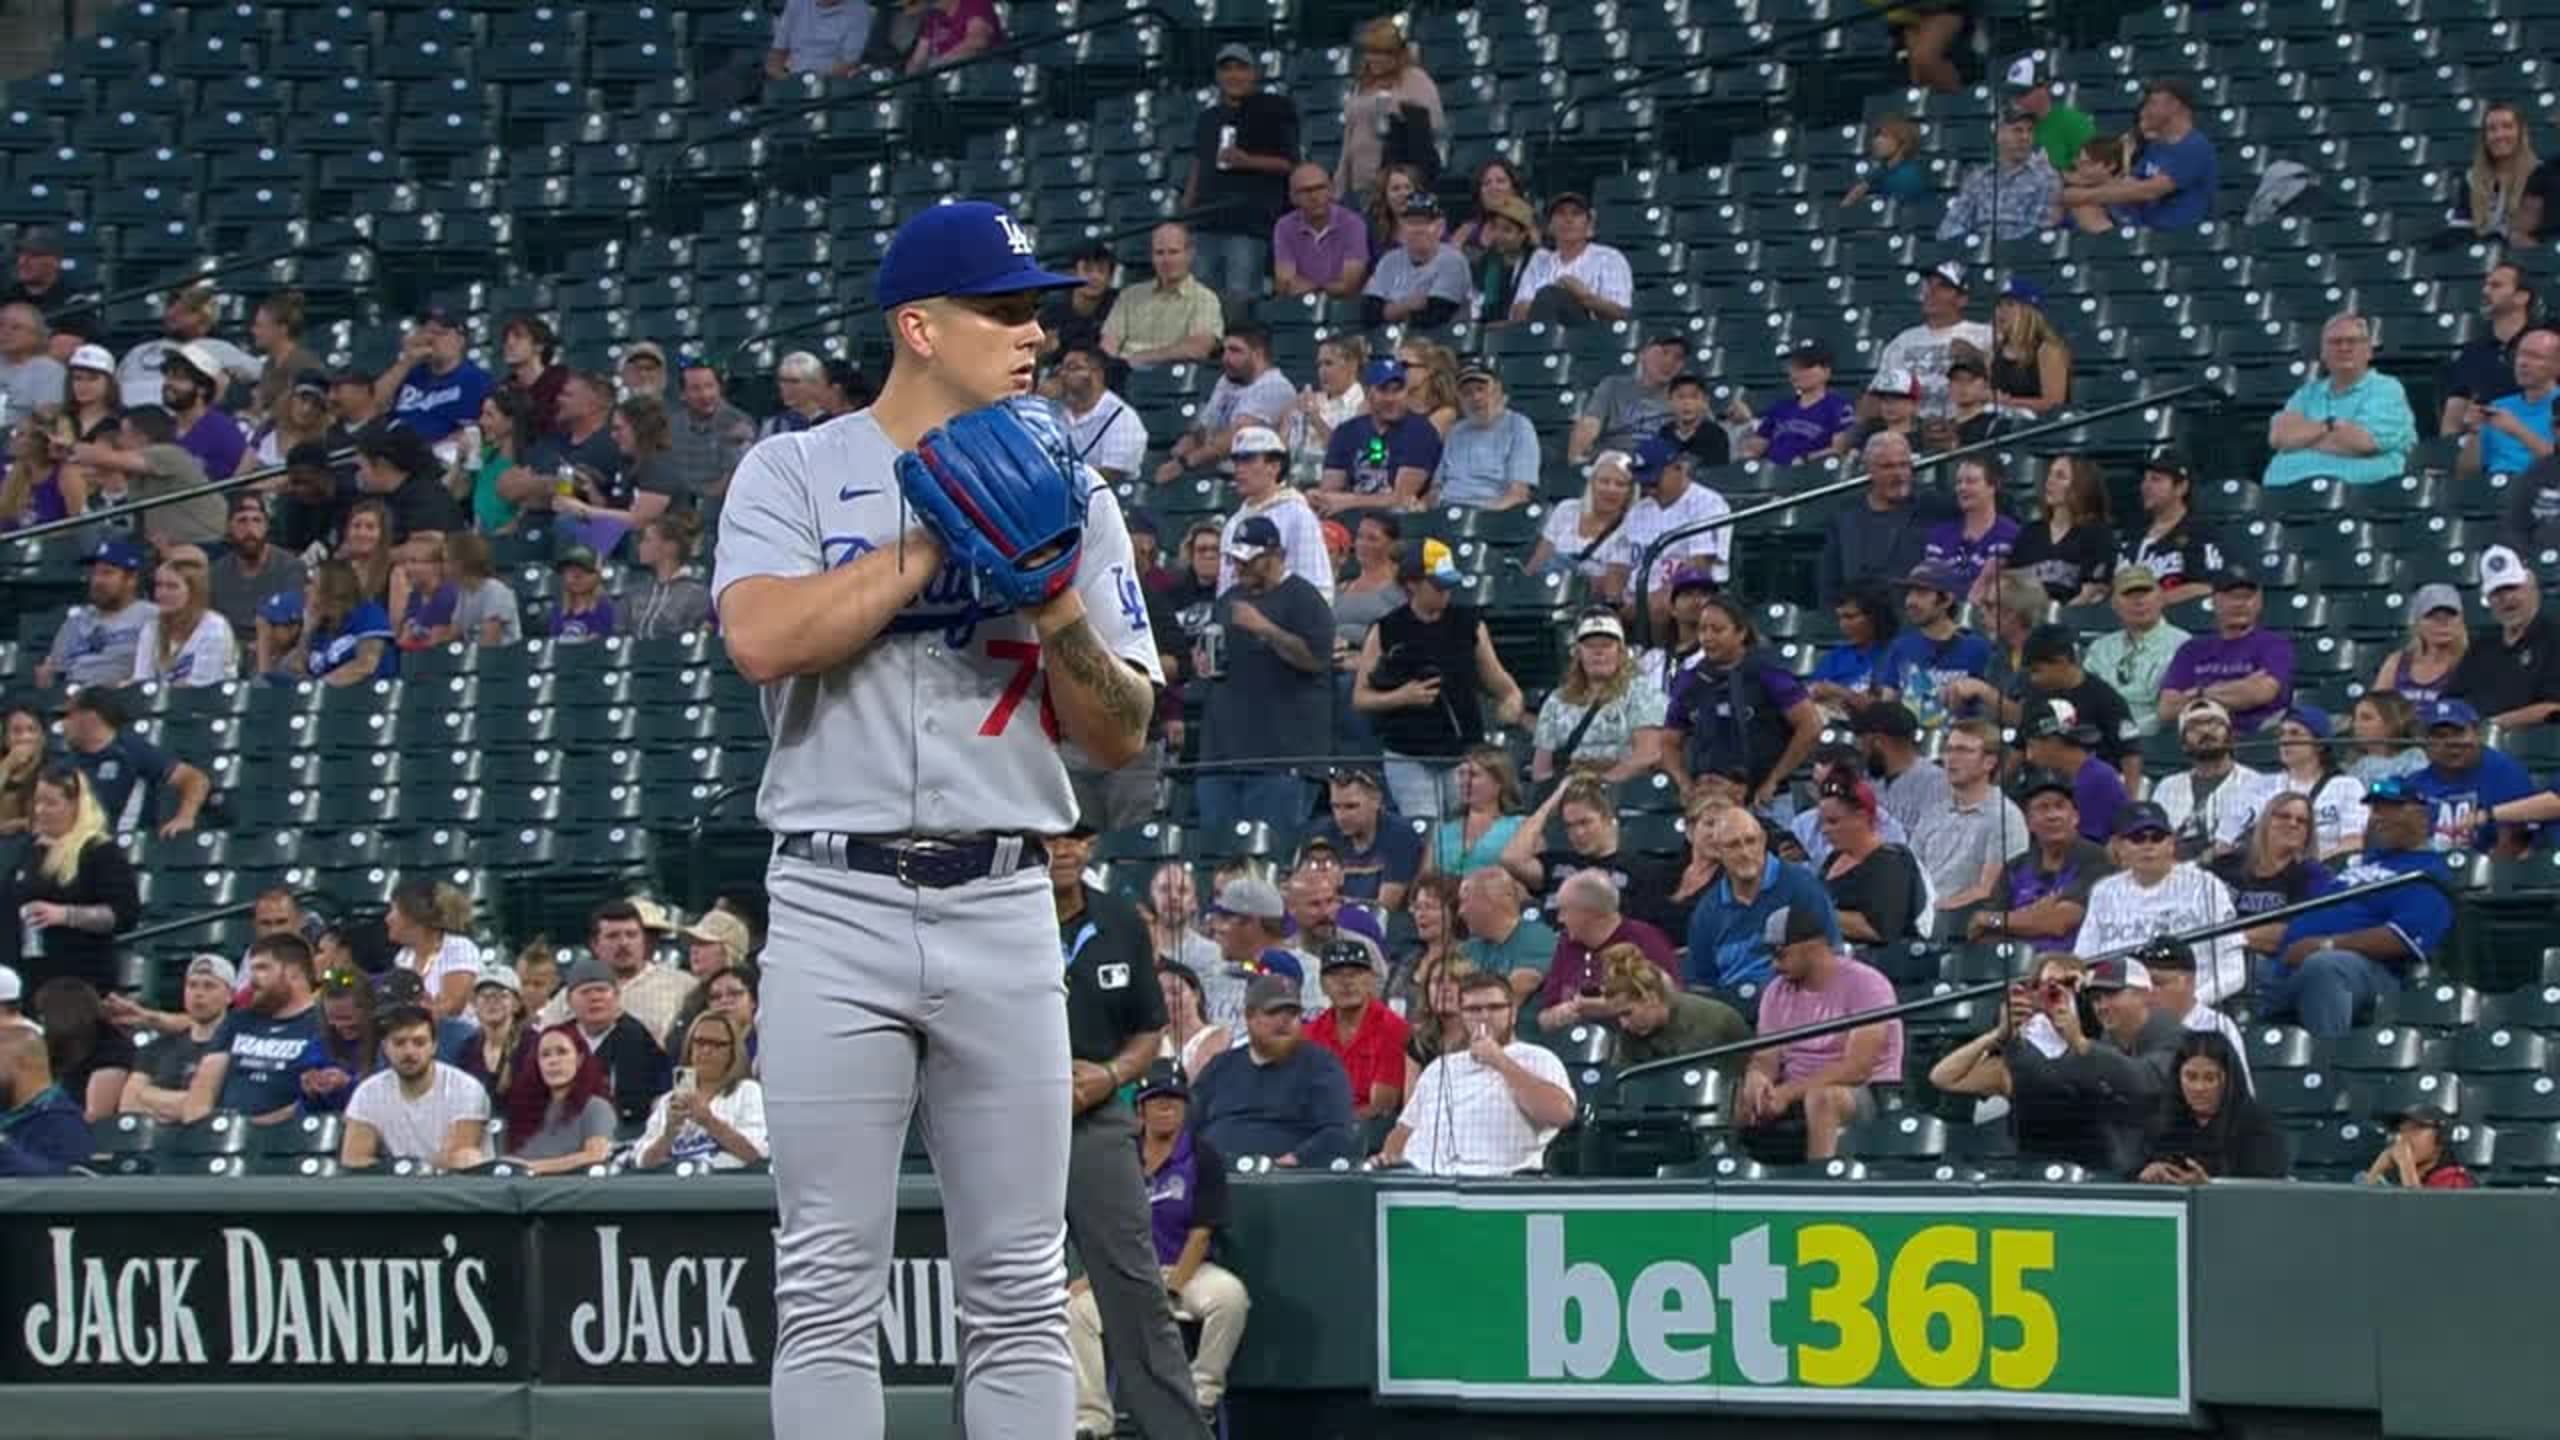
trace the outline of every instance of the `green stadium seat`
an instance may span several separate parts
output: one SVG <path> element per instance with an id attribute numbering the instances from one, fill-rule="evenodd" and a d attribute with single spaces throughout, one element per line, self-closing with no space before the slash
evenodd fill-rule
<path id="1" fill-rule="evenodd" d="M 2471 1025 L 2480 1018 L 2481 996 L 2466 986 L 2448 981 L 2385 994 L 2376 1004 L 2376 1023 L 2393 1023 L 2445 1031 Z"/>
<path id="2" fill-rule="evenodd" d="M 2514 992 L 2490 997 L 2484 1002 L 2480 1018 L 2482 1023 L 2541 1032 L 2548 1034 L 2560 1033 L 2560 984 L 2544 982 L 2530 984 Z"/>
<path id="3" fill-rule="evenodd" d="M 2314 1067 L 2253 1076 L 2260 1100 L 2279 1118 L 2289 1121 L 2316 1120 L 2344 1113 L 2348 1105 L 2348 1093 L 2335 1074 Z"/>
<path id="4" fill-rule="evenodd" d="M 2552 1054 L 2547 1038 L 2533 1030 L 2484 1025 L 2462 1031 L 2451 1040 L 2451 1066 L 2466 1077 L 2519 1073 L 2540 1074 L 2550 1069 Z"/>
<path id="5" fill-rule="evenodd" d="M 2390 1075 L 2361 1093 L 2356 1109 L 2377 1119 L 2391 1118 L 2417 1105 L 2434 1105 L 2453 1117 L 2463 1114 L 2463 1084 L 2458 1076 L 2450 1072 L 2421 1070 Z"/>
<path id="6" fill-rule="evenodd" d="M 2536 1124 L 2501 1132 L 2497 1156 L 2497 1166 L 2490 1178 L 2497 1185 L 2560 1186 L 2560 1124 Z"/>
<path id="7" fill-rule="evenodd" d="M 2244 1057 L 2254 1075 L 2270 1071 L 2310 1069 L 2315 1062 L 2317 1047 L 2315 1040 L 2306 1030 L 2294 1025 L 2261 1024 L 2247 1027 L 2244 1033 Z"/>
<path id="8" fill-rule="evenodd" d="M 2383 1026 L 2378 1028 L 2356 1030 L 2331 1042 L 2326 1059 L 2329 1065 L 2346 1072 L 2405 1072 L 2419 1070 L 2424 1058 L 2425 1034 L 2415 1028 Z"/>

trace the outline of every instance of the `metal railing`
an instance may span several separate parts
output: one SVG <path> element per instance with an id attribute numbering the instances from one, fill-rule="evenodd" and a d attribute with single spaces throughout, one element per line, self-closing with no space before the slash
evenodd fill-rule
<path id="1" fill-rule="evenodd" d="M 1597 1173 L 1606 1142 L 1598 1126 L 1589 1123 L 1595 1116 L 1630 1113 L 1616 1103 L 1627 1080 L 1649 1074 L 1705 1066 L 1737 1056 L 1824 1037 L 2006 993 L 2017 976 L 1952 988 L 1943 992 L 1778 1031 L 1767 1032 L 1680 1055 L 1642 1062 L 1616 1071 L 1601 1091 L 1585 1104 L 1580 1152 L 1587 1173 Z M 2357 900 L 2416 884 L 2438 884 L 2433 876 L 2412 871 L 2261 912 L 2160 935 L 2150 940 L 2081 957 L 2087 963 L 2127 957 L 2164 940 L 2192 945 L 2272 923 L 2285 923 L 2350 900 Z"/>
<path id="2" fill-rule="evenodd" d="M 359 250 L 379 257 L 372 239 L 350 225 L 343 235 L 324 240 L 311 240 L 292 247 L 197 266 L 162 279 L 124 287 L 89 298 L 77 299 L 52 313 L 56 324 L 63 316 L 102 315 L 113 306 L 163 292 L 182 291 L 221 277 L 261 268 L 287 260 L 333 256 Z"/>
<path id="3" fill-rule="evenodd" d="M 101 510 L 66 517 L 0 535 L 0 544 L 34 540 L 92 525 L 109 524 L 162 507 L 210 496 L 221 495 L 283 477 L 290 468 L 281 463 L 218 480 L 213 480 Z M 351 447 L 330 451 L 329 460 L 334 467 L 352 463 L 357 452 Z"/>
<path id="4" fill-rule="evenodd" d="M 1637 644 L 1649 641 L 1651 622 L 1649 602 L 1653 572 L 1661 555 L 1682 541 L 1864 487 L 1870 476 L 1861 468 L 1843 478 L 1663 533 L 1645 547 L 1634 577 L 1634 602 Z M 2193 382 L 2141 397 L 2070 414 L 1942 452 L 1914 456 L 1915 471 L 1976 454 L 2013 448 L 2019 444 L 2070 431 L 2126 412 L 2169 404 L 2199 394 L 2223 395 L 2219 388 L 2207 382 Z"/>

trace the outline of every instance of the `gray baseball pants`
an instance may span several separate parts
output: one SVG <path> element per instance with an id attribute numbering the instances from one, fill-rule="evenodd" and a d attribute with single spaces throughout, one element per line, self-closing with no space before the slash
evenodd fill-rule
<path id="1" fill-rule="evenodd" d="M 781 1223 L 777 1246 L 777 1342 L 770 1405 L 776 1440 L 882 1440 L 885 1425 L 878 1345 L 892 1250 L 899 1163 L 910 1114 L 918 1105 L 942 1193 L 958 1318 L 960 1422 L 970 1440 L 1059 1440 L 1073 1430 L 1074 1382 L 1065 1318 L 1064 1232 L 1071 1092 L 1062 967 L 1048 877 L 1041 866 L 945 889 L 910 889 L 892 877 L 846 871 L 777 855 L 768 872 L 771 914 L 759 1010 L 761 1066 Z"/>
<path id="2" fill-rule="evenodd" d="M 1140 1168 L 1134 1115 L 1116 1096 L 1077 1118 L 1073 1127 L 1066 1215 L 1100 1317 L 1103 1350 L 1120 1398 L 1147 1440 L 1206 1440 L 1210 1432 L 1195 1399 L 1190 1370 L 1157 1259 L 1149 1219 L 1150 1202 Z"/>

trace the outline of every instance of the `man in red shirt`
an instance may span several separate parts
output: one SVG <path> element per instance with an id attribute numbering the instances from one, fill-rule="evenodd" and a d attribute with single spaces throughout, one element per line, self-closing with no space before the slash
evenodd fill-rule
<path id="1" fill-rule="evenodd" d="M 1602 994 L 1603 966 L 1593 958 L 1614 944 L 1631 944 L 1672 978 L 1672 990 L 1681 988 L 1672 945 L 1657 927 L 1621 914 L 1621 894 L 1604 868 L 1574 871 L 1558 887 L 1554 916 L 1560 936 L 1553 960 L 1538 995 L 1540 1032 L 1559 1033 L 1580 1021 L 1612 1019 L 1614 1011 Z"/>
<path id="2" fill-rule="evenodd" d="M 1346 936 L 1325 944 L 1320 954 L 1321 984 L 1330 1007 L 1305 1021 L 1306 1037 L 1335 1054 L 1348 1075 L 1355 1116 L 1363 1122 L 1396 1116 L 1402 1102 L 1409 1025 L 1377 1000 L 1380 974 L 1375 950 L 1362 939 Z"/>

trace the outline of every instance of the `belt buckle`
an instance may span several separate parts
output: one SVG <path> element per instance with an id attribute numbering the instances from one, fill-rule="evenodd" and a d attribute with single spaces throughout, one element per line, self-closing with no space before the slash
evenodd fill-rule
<path id="1" fill-rule="evenodd" d="M 894 847 L 893 876 L 906 888 L 919 890 L 924 888 L 918 880 L 908 873 L 909 858 L 916 852 L 911 845 L 899 845 Z"/>

